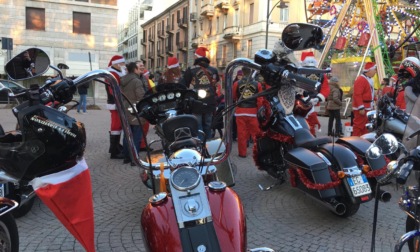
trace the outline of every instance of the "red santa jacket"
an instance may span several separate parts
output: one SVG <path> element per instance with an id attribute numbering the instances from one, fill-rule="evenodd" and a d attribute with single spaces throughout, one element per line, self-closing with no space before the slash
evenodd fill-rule
<path id="1" fill-rule="evenodd" d="M 361 110 L 363 109 L 368 110 L 372 110 L 373 107 L 374 95 L 373 80 L 365 75 L 363 74 L 356 78 L 353 89 L 354 89 L 353 95 L 352 98 L 352 109 L 355 110 Z"/>
<path id="2" fill-rule="evenodd" d="M 319 92 L 316 97 L 320 99 L 318 100 L 321 102 L 325 102 L 326 99 L 329 95 L 330 91 L 329 82 L 327 77 L 326 74 L 324 74 L 322 80 L 322 82 L 320 87 Z M 319 103 L 316 105 L 319 106 Z"/>
<path id="3" fill-rule="evenodd" d="M 108 110 L 116 110 L 115 100 L 112 89 L 110 86 L 108 86 L 106 87 L 107 95 L 107 104 L 106 106 Z M 116 78 L 118 84 L 120 84 L 120 78 L 123 76 L 122 72 L 120 72 L 117 70 L 111 67 L 110 66 L 107 70 Z"/>

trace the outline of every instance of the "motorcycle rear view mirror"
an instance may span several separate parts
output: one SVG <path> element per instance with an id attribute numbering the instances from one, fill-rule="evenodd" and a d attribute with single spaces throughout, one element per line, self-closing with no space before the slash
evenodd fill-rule
<path id="1" fill-rule="evenodd" d="M 323 33 L 321 27 L 312 24 L 300 23 L 294 23 L 287 25 L 284 29 L 282 33 L 282 41 L 284 42 L 285 46 L 294 51 L 303 50 L 307 49 L 312 48 L 318 49 L 323 39 Z"/>
<path id="2" fill-rule="evenodd" d="M 385 133 L 378 137 L 372 144 L 368 149 L 366 153 L 369 158 L 372 159 L 376 159 L 380 157 L 382 155 L 388 155 L 394 153 L 398 150 L 398 140 L 391 134 Z"/>
<path id="3" fill-rule="evenodd" d="M 8 62 L 5 66 L 5 71 L 10 78 L 14 80 L 23 80 L 32 78 L 43 75 L 49 68 L 50 60 L 47 54 L 42 50 L 38 48 L 30 48 L 17 55 Z"/>

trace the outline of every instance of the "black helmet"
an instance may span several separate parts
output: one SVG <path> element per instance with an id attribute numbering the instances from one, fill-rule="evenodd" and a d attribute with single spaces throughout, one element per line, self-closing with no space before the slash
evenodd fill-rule
<path id="1" fill-rule="evenodd" d="M 0 168 L 10 175 L 18 179 L 31 180 L 36 177 L 53 173 L 63 170 L 73 166 L 78 158 L 82 157 L 86 146 L 86 137 L 84 125 L 73 118 L 57 110 L 40 104 L 28 107 L 28 101 L 14 108 L 14 112 L 18 119 L 20 130 L 17 134 L 10 134 L 0 137 Z"/>
<path id="2" fill-rule="evenodd" d="M 420 61 L 418 58 L 414 57 L 406 57 L 401 63 L 399 67 L 399 77 L 408 78 L 413 78 L 417 76 L 420 72 Z"/>

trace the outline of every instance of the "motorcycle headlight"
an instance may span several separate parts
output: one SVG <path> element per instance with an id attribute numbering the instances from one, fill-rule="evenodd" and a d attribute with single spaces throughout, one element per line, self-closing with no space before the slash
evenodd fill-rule
<path id="1" fill-rule="evenodd" d="M 205 98 L 207 95 L 207 91 L 202 89 L 199 89 L 198 92 L 198 97 L 201 98 Z"/>

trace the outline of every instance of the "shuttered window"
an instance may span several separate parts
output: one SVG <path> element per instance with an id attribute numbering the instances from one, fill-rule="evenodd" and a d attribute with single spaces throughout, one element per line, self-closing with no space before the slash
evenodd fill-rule
<path id="1" fill-rule="evenodd" d="M 37 8 L 27 7 L 26 10 L 26 29 L 32 30 L 45 31 L 45 9 L 41 8 Z"/>
<path id="2" fill-rule="evenodd" d="M 91 17 L 90 13 L 73 12 L 73 33 L 82 34 L 91 34 Z"/>

